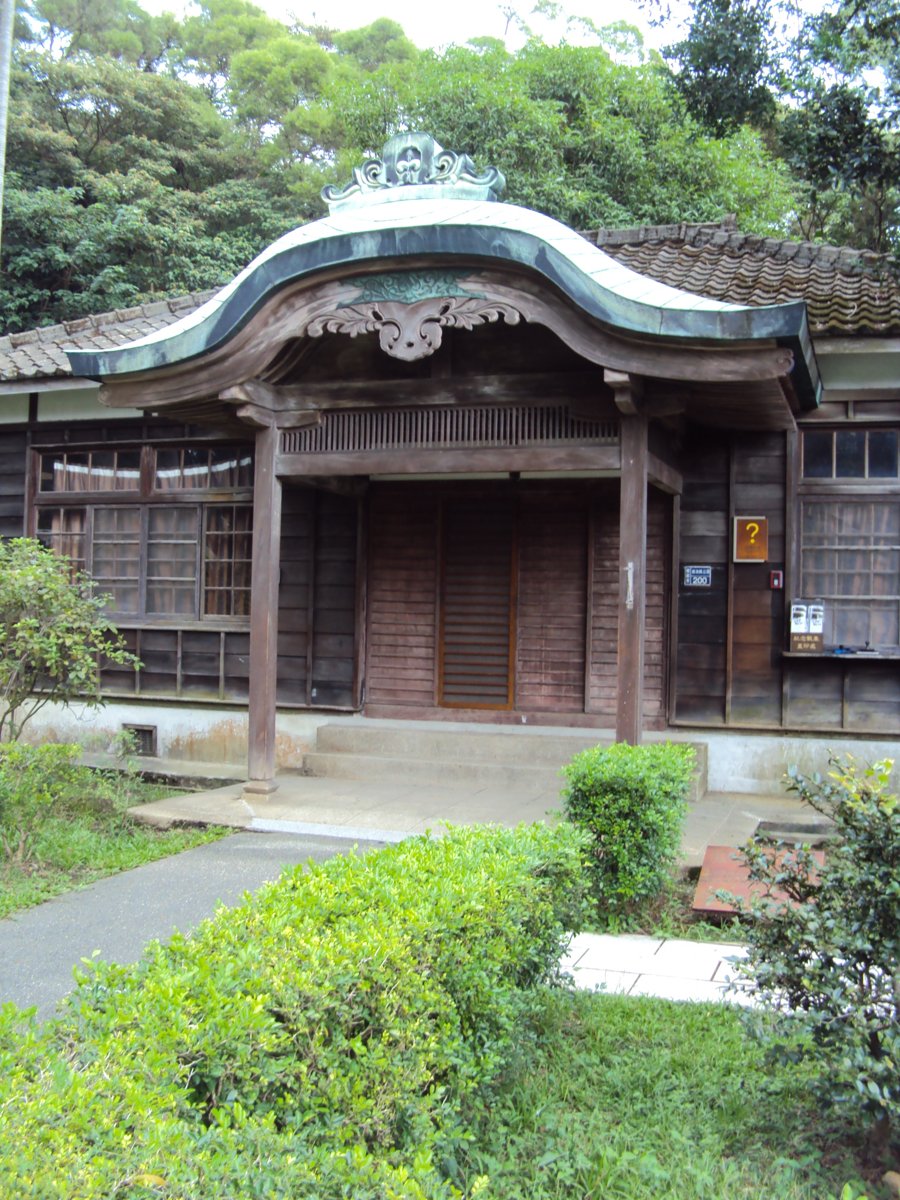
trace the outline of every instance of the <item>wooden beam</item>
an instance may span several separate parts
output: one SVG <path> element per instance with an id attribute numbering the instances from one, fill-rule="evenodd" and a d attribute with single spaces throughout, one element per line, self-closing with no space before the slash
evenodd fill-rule
<path id="1" fill-rule="evenodd" d="M 324 453 L 280 454 L 275 468 L 281 477 L 310 476 L 406 475 L 456 473 L 533 471 L 560 472 L 575 470 L 617 473 L 620 465 L 619 446 L 509 448 L 409 449 Z"/>
<path id="2" fill-rule="evenodd" d="M 630 399 L 627 394 L 631 381 L 618 376 L 606 379 L 617 391 L 617 403 L 621 412 L 621 465 L 619 533 L 619 601 L 618 610 L 616 739 L 636 745 L 642 741 L 646 586 L 646 559 L 648 504 L 648 422 L 640 415 L 626 415 Z"/>
<path id="3" fill-rule="evenodd" d="M 248 774 L 244 792 L 252 796 L 271 794 L 277 788 L 275 754 L 278 610 L 282 488 L 275 471 L 279 434 L 277 429 L 272 426 L 258 430 L 256 437 L 252 559 L 252 591 L 250 632 Z"/>
<path id="4" fill-rule="evenodd" d="M 666 463 L 655 455 L 650 454 L 648 458 L 648 480 L 661 490 L 670 494 L 680 496 L 683 492 L 683 476 L 678 470 Z"/>
<path id="5" fill-rule="evenodd" d="M 482 405 L 505 405 L 527 402 L 542 403 L 562 400 L 581 401 L 578 415 L 583 419 L 607 419 L 615 414 L 602 385 L 600 371 L 593 369 L 586 371 L 556 372 L 539 372 L 516 376 L 502 374 L 441 376 L 413 379 L 314 381 L 300 385 L 286 385 L 269 389 L 275 394 L 274 406 L 282 412 L 327 411 L 380 407 L 395 407 L 411 403 L 418 407 Z M 222 398 L 232 399 L 238 388 L 222 393 Z M 254 380 L 253 391 L 260 386 Z M 246 383 L 241 389 L 251 389 Z"/>

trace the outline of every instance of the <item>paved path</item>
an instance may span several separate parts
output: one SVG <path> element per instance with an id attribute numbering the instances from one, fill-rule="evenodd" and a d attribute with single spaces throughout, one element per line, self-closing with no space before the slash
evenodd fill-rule
<path id="1" fill-rule="evenodd" d="M 187 932 L 223 904 L 237 904 L 245 892 L 277 877 L 283 868 L 311 859 L 322 861 L 351 847 L 348 839 L 301 836 L 294 834 L 244 832 L 105 879 L 0 921 L 0 1003 L 11 1001 L 23 1008 L 35 1007 L 41 1020 L 53 1015 L 57 1002 L 73 987 L 73 969 L 97 952 L 103 959 L 125 963 L 136 961 L 149 940 L 169 938 L 176 928 Z M 729 972 L 728 955 L 741 952 L 739 947 L 637 937 L 614 937 L 582 934 L 574 938 L 564 964 L 579 987 L 684 1000 L 721 1000 Z M 359 844 L 361 849 L 380 844 L 372 841 Z"/>
<path id="2" fill-rule="evenodd" d="M 726 1001 L 749 1005 L 749 997 L 740 988 L 732 989 L 731 985 L 736 976 L 735 961 L 745 956 L 744 946 L 727 943 L 707 943 L 634 935 L 612 935 L 579 934 L 574 937 L 562 965 L 572 976 L 577 987 L 633 996 L 650 996 L 679 1001 Z"/>
<path id="3" fill-rule="evenodd" d="M 344 840 L 272 834 L 239 833 L 107 878 L 0 921 L 0 1003 L 12 1001 L 22 1008 L 36 1006 L 41 1019 L 52 1016 L 58 1001 L 73 987 L 73 969 L 96 952 L 106 960 L 126 963 L 138 960 L 147 941 L 168 939 L 176 929 L 187 932 L 213 913 L 219 904 L 235 905 L 245 893 L 278 876 L 283 868 L 312 858 L 321 862 L 354 844 Z"/>

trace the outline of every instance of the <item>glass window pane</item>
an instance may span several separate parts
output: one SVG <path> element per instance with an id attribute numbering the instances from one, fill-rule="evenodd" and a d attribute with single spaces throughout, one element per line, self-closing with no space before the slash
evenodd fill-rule
<path id="1" fill-rule="evenodd" d="M 210 484 L 210 469 L 209 464 L 210 450 L 205 448 L 191 448 L 183 450 L 183 471 L 184 481 L 183 486 L 187 488 L 207 488 Z"/>
<path id="2" fill-rule="evenodd" d="M 111 612 L 135 615 L 140 611 L 139 585 L 140 581 L 140 509 L 136 506 L 132 508 L 94 508 L 92 571 L 100 592 L 111 596 L 108 606 Z"/>
<path id="3" fill-rule="evenodd" d="M 249 596 L 252 546 L 249 530 L 252 523 L 252 510 L 250 505 L 215 505 L 207 508 L 204 553 L 204 615 L 248 616 L 249 612 Z"/>
<path id="4" fill-rule="evenodd" d="M 870 478 L 896 478 L 898 474 L 898 436 L 896 431 L 871 431 L 868 436 L 869 469 L 868 473 Z"/>
<path id="5" fill-rule="evenodd" d="M 183 486 L 181 468 L 181 454 L 180 450 L 161 449 L 156 451 L 156 463 L 154 479 L 154 486 L 156 490 L 166 491 L 179 489 Z"/>
<path id="6" fill-rule="evenodd" d="M 897 649 L 900 640 L 900 503 L 895 499 L 860 501 L 847 498 L 833 501 L 807 500 L 802 505 L 801 595 L 824 601 L 826 617 L 826 645 L 869 646 L 881 649 Z"/>
<path id="7" fill-rule="evenodd" d="M 37 525 L 37 532 L 39 540 L 55 552 L 70 559 L 74 570 L 83 570 L 85 566 L 86 537 L 85 539 L 86 513 L 85 508 L 73 509 L 45 509 L 38 510 Z"/>
<path id="8" fill-rule="evenodd" d="M 197 551 L 198 547 L 198 509 L 194 506 L 151 507 L 148 516 L 147 577 L 146 610 L 148 614 L 196 616 Z"/>
<path id="9" fill-rule="evenodd" d="M 805 477 L 816 478 L 831 478 L 833 473 L 832 458 L 833 434 L 829 431 L 805 431 L 803 437 L 803 473 Z"/>
<path id="10" fill-rule="evenodd" d="M 864 430 L 840 430 L 835 433 L 835 477 L 840 478 L 865 478 L 865 449 L 866 435 Z"/>
<path id="11" fill-rule="evenodd" d="M 116 472 L 114 486 L 116 490 L 130 490 L 137 491 L 140 487 L 140 464 L 141 458 L 140 451 L 118 451 L 116 457 Z"/>

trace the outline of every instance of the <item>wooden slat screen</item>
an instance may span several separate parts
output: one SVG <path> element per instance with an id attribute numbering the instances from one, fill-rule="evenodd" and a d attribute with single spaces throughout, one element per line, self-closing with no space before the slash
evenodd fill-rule
<path id="1" fill-rule="evenodd" d="M 501 500 L 491 504 L 446 503 L 443 511 L 440 702 L 449 706 L 508 708 L 512 703 L 513 540 L 514 520 L 512 505 Z"/>
<path id="2" fill-rule="evenodd" d="M 619 428 L 615 421 L 590 421 L 572 417 L 564 404 L 550 405 L 419 407 L 331 411 L 323 413 L 320 424 L 282 432 L 282 451 L 286 454 L 326 453 L 463 446 L 490 448 L 510 448 L 559 444 L 596 445 L 617 445 Z"/>

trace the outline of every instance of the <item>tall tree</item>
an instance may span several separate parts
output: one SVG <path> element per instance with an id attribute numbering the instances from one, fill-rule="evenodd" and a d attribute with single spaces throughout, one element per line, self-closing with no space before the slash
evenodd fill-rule
<path id="1" fill-rule="evenodd" d="M 896 0 L 829 0 L 816 12 L 800 18 L 792 0 L 693 0 L 688 36 L 666 51 L 689 109 L 710 132 L 720 134 L 745 122 L 761 127 L 800 182 L 796 219 L 797 231 L 806 237 L 885 251 L 900 246 L 900 20 Z"/>
<path id="2" fill-rule="evenodd" d="M 765 125 L 771 122 L 775 111 L 773 88 L 773 27 L 772 0 L 695 0 L 690 28 L 684 39 L 666 48 L 666 57 L 678 63 L 676 82 L 689 110 L 709 134 L 723 136 L 733 133 L 743 124 Z"/>

